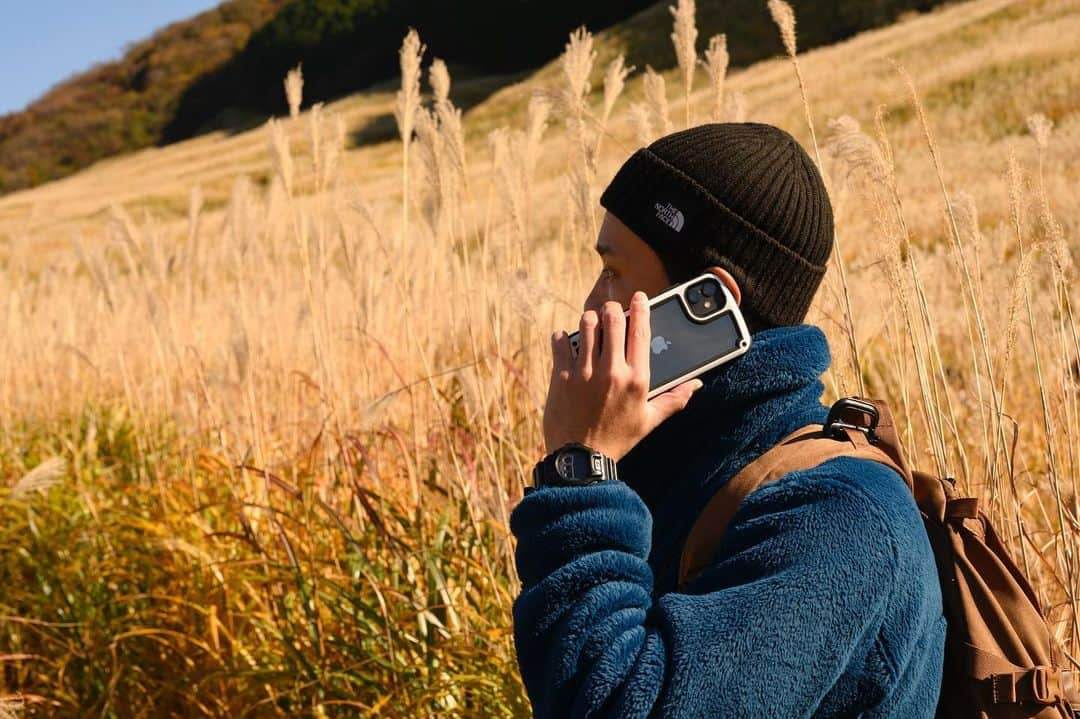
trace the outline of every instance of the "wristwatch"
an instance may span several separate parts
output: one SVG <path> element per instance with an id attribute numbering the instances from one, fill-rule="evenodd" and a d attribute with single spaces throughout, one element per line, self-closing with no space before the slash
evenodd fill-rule
<path id="1" fill-rule="evenodd" d="M 570 442 L 552 452 L 534 466 L 533 473 L 533 487 L 554 486 L 582 486 L 604 481 L 618 479 L 615 461 L 600 452 L 580 443 Z"/>

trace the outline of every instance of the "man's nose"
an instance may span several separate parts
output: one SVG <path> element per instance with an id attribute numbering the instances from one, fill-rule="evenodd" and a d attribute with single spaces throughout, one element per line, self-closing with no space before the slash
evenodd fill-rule
<path id="1" fill-rule="evenodd" d="M 594 285 L 588 296 L 587 296 L 583 305 L 583 312 L 587 311 L 591 309 L 599 312 L 602 307 L 604 299 L 599 297 L 598 286 Z"/>

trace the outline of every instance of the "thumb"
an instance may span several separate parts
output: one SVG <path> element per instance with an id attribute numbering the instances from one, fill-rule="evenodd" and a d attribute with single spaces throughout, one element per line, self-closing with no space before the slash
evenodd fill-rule
<path id="1" fill-rule="evenodd" d="M 648 405 L 652 418 L 651 427 L 653 428 L 671 416 L 685 408 L 693 393 L 704 385 L 698 378 L 683 383 L 649 401 Z"/>

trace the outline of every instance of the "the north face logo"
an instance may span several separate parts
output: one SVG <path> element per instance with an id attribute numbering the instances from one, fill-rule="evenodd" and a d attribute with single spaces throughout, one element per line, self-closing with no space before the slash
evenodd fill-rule
<path id="1" fill-rule="evenodd" d="M 659 202 L 654 205 L 657 212 L 657 218 L 678 232 L 684 227 L 684 217 L 682 212 L 669 203 L 663 205 Z"/>

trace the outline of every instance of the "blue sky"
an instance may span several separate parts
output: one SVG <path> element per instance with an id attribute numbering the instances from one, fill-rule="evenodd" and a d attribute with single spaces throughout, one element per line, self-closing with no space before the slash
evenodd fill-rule
<path id="1" fill-rule="evenodd" d="M 219 0 L 1 0 L 3 22 L 0 33 L 0 115 L 21 109 L 60 81 L 101 61 L 119 58 L 127 46 L 144 38 L 171 22 L 189 17 L 219 4 Z"/>

